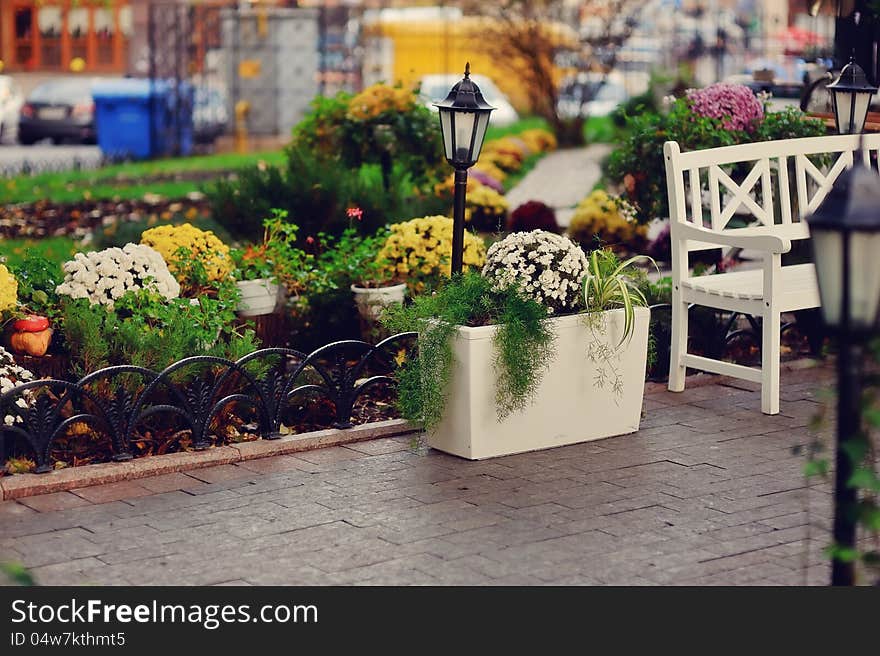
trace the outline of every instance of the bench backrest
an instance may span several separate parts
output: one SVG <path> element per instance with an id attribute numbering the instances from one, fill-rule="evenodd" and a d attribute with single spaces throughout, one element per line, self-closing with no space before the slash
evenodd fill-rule
<path id="1" fill-rule="evenodd" d="M 667 141 L 664 147 L 671 227 L 673 258 L 686 258 L 688 252 L 719 247 L 708 243 L 676 238 L 676 224 L 690 223 L 715 232 L 746 231 L 750 234 L 768 233 L 792 240 L 809 238 L 809 233 L 804 219 L 820 205 L 841 173 L 852 165 L 860 144 L 859 135 L 837 135 L 762 142 L 686 152 L 681 152 L 677 142 Z M 880 149 L 880 134 L 864 135 L 864 150 L 859 154 L 868 165 L 872 153 L 876 155 Z M 731 170 L 733 164 L 743 177 L 738 184 L 724 169 Z M 729 225 L 734 217 L 743 218 L 753 225 L 736 227 Z"/>

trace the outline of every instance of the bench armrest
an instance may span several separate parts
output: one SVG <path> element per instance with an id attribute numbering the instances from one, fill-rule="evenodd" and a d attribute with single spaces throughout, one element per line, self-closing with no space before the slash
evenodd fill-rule
<path id="1" fill-rule="evenodd" d="M 757 250 L 772 253 L 788 253 L 791 249 L 791 240 L 768 234 L 734 234 L 730 232 L 720 233 L 690 224 L 679 223 L 674 226 L 677 238 L 681 238 L 726 246 Z"/>

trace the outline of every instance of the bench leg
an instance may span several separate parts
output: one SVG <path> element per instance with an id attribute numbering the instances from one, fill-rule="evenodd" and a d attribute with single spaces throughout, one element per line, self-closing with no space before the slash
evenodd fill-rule
<path id="1" fill-rule="evenodd" d="M 762 413 L 771 415 L 779 414 L 780 372 L 780 312 L 766 312 L 763 318 L 761 351 L 762 355 L 762 374 L 761 393 Z"/>
<path id="2" fill-rule="evenodd" d="M 668 381 L 668 390 L 675 392 L 685 391 L 685 384 L 686 367 L 683 363 L 683 357 L 687 352 L 688 330 L 688 304 L 673 297 L 672 310 L 672 325 L 671 336 L 670 367 Z"/>

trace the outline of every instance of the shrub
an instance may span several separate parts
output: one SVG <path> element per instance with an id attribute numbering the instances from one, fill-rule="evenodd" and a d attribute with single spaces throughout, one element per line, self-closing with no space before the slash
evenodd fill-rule
<path id="1" fill-rule="evenodd" d="M 18 298 L 17 297 L 18 283 L 16 279 L 4 264 L 0 264 L 0 313 L 16 308 Z"/>
<path id="2" fill-rule="evenodd" d="M 170 272 L 161 255 L 155 250 L 145 245 L 128 244 L 123 249 L 115 248 L 76 254 L 73 260 L 67 262 L 61 267 L 65 274 L 64 281 L 56 289 L 56 293 L 75 299 L 86 299 L 92 305 L 104 305 L 112 308 L 117 300 L 129 291 L 148 290 L 166 299 L 176 298 L 181 288 Z"/>
<path id="3" fill-rule="evenodd" d="M 322 98 L 313 103 L 312 110 L 293 131 L 293 147 L 304 147 L 312 150 L 321 158 L 338 159 L 349 169 L 359 169 L 363 164 L 380 164 L 387 187 L 393 161 L 403 165 L 418 183 L 433 177 L 433 171 L 442 165 L 442 150 L 440 134 L 436 127 L 436 117 L 420 102 L 416 91 L 376 83 L 354 96 L 343 92 L 331 99 Z"/>
<path id="4" fill-rule="evenodd" d="M 484 185 L 478 185 L 473 191 L 469 190 L 466 199 L 465 220 L 473 230 L 484 232 L 500 231 L 505 225 L 509 204 L 502 194 Z"/>
<path id="5" fill-rule="evenodd" d="M 303 146 L 292 146 L 287 149 L 287 162 L 284 168 L 268 167 L 246 169 L 240 172 L 237 181 L 221 180 L 206 190 L 214 218 L 238 239 L 259 240 L 263 232 L 262 219 L 276 209 L 285 210 L 300 229 L 299 240 L 314 236 L 321 232 L 338 236 L 352 224 L 345 212 L 349 207 L 358 206 L 363 210 L 362 218 L 355 226 L 361 234 L 370 234 L 386 224 L 410 217 L 414 214 L 442 211 L 449 200 L 440 201 L 434 195 L 419 192 L 411 175 L 402 162 L 392 168 L 389 189 L 383 187 L 382 171 L 378 165 L 368 164 L 352 170 L 338 160 L 320 157 Z"/>
<path id="6" fill-rule="evenodd" d="M 542 230 L 556 233 L 560 233 L 554 210 L 547 205 L 539 201 L 531 200 L 521 205 L 512 212 L 507 222 L 507 230 L 511 232 L 527 232 L 535 230 Z"/>
<path id="7" fill-rule="evenodd" d="M 453 219 L 440 215 L 417 218 L 390 226 L 391 233 L 377 256 L 388 263 L 389 275 L 406 279 L 411 291 L 421 291 L 436 284 L 442 276 L 449 277 L 451 272 L 452 232 Z M 484 264 L 486 257 L 485 245 L 479 237 L 466 231 L 464 241 L 463 260 L 464 270 L 480 267 Z"/>
<path id="8" fill-rule="evenodd" d="M 574 311 L 580 300 L 581 284 L 587 269 L 587 258 L 579 246 L 566 237 L 539 230 L 526 233 L 515 233 L 492 245 L 488 251 L 482 273 L 499 290 L 515 284 L 526 296 L 546 306 L 551 313 Z"/>
<path id="9" fill-rule="evenodd" d="M 82 374 L 109 366 L 131 364 L 159 371 L 174 362 L 193 355 L 210 355 L 235 359 L 255 349 L 258 345 L 251 330 L 235 330 L 235 311 L 238 301 L 238 294 L 232 281 L 219 286 L 217 298 L 200 297 L 196 305 L 191 299 L 175 298 L 170 300 L 146 290 L 126 292 L 113 306 L 92 305 L 83 300 L 72 300 L 64 304 L 63 328 L 71 354 L 71 362 L 77 372 Z"/>
<path id="10" fill-rule="evenodd" d="M 568 231 L 569 237 L 587 250 L 606 245 L 616 252 L 640 252 L 644 248 L 647 238 L 647 226 L 639 224 L 636 220 L 634 208 L 625 200 L 615 196 L 610 196 L 603 190 L 595 190 L 579 203 L 571 220 Z"/>
<path id="11" fill-rule="evenodd" d="M 795 108 L 788 108 L 782 112 L 764 112 L 762 120 L 754 121 L 756 111 L 752 105 L 737 111 L 736 115 L 725 114 L 723 118 L 709 116 L 710 111 L 703 103 L 700 96 L 699 112 L 695 110 L 690 96 L 672 101 L 667 114 L 640 113 L 627 119 L 628 134 L 617 149 L 611 153 L 605 165 L 605 175 L 613 182 L 621 186 L 623 196 L 635 206 L 638 220 L 643 223 L 668 216 L 668 199 L 666 186 L 663 144 L 670 140 L 678 142 L 682 150 L 698 150 L 750 142 L 784 139 L 805 136 L 820 136 L 827 133 L 824 123 L 817 119 L 811 119 Z M 744 92 L 737 90 L 737 98 L 744 97 Z M 750 131 L 733 128 L 748 126 Z M 731 124 L 731 129 L 724 128 L 725 123 Z"/>
<path id="12" fill-rule="evenodd" d="M 181 249 L 185 250 L 190 258 L 197 259 L 204 269 L 209 281 L 218 281 L 227 278 L 231 273 L 234 266 L 229 253 L 229 248 L 210 231 L 203 231 L 188 223 L 179 226 L 165 225 L 147 230 L 142 234 L 141 243 L 154 249 L 162 255 L 172 272 L 182 277 L 181 265 L 177 262 Z"/>

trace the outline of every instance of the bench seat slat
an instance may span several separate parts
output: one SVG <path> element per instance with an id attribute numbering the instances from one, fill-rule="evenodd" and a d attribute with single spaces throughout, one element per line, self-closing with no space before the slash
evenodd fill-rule
<path id="1" fill-rule="evenodd" d="M 763 272 L 759 269 L 754 270 L 738 271 L 684 279 L 681 283 L 683 287 L 715 296 L 760 301 L 764 299 L 763 290 Z M 819 306 L 819 293 L 814 264 L 800 264 L 781 268 L 782 278 L 780 288 L 781 296 L 780 303 L 788 310 Z"/>

